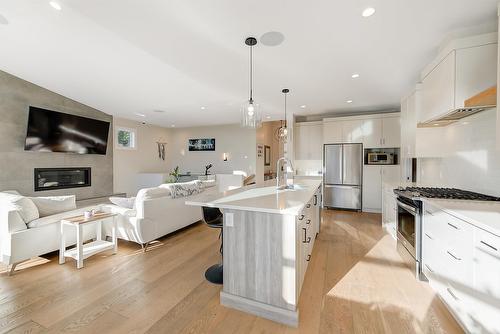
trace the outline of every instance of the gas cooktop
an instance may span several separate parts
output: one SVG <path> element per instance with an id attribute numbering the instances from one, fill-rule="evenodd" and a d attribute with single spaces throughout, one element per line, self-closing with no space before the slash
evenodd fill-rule
<path id="1" fill-rule="evenodd" d="M 451 199 L 466 200 L 493 201 L 500 201 L 500 198 L 482 194 L 458 189 L 454 188 L 445 188 L 423 187 L 410 187 L 402 188 L 403 187 L 393 190 L 396 194 L 407 198 L 416 199 L 423 197 L 426 198 Z"/>

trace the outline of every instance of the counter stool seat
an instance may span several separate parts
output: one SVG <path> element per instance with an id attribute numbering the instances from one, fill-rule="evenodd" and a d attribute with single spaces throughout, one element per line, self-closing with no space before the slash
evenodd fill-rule
<path id="1" fill-rule="evenodd" d="M 203 220 L 209 227 L 214 228 L 220 228 L 220 233 L 219 237 L 221 241 L 220 251 L 222 255 L 223 237 L 223 215 L 221 211 L 217 208 L 206 207 L 202 207 L 202 214 Z M 205 272 L 205 278 L 210 282 L 216 284 L 223 284 L 223 264 L 218 263 L 211 266 Z"/>

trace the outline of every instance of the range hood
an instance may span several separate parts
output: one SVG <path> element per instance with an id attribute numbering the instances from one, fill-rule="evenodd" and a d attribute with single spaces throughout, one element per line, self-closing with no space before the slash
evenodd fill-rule
<path id="1" fill-rule="evenodd" d="M 470 116 L 488 109 L 495 108 L 497 103 L 497 88 L 498 87 L 494 86 L 464 101 L 464 107 L 457 108 L 442 116 L 438 118 L 421 123 L 418 124 L 418 127 L 428 127 L 445 126 L 457 121 L 463 118 Z"/>

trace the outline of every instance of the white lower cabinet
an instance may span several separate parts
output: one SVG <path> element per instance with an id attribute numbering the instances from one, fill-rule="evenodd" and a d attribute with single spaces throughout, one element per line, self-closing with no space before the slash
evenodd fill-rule
<path id="1" fill-rule="evenodd" d="M 319 232 L 320 221 L 320 209 L 321 203 L 320 199 L 321 191 L 321 187 L 319 187 L 311 199 L 306 205 L 299 216 L 297 218 L 297 230 L 296 251 L 299 271 L 297 271 L 299 286 L 298 284 L 299 294 L 300 293 L 308 266 L 309 262 L 311 261 L 313 248 L 316 237 Z"/>
<path id="2" fill-rule="evenodd" d="M 382 223 L 385 230 L 395 239 L 397 237 L 396 233 L 397 217 L 397 204 L 396 200 L 397 196 L 394 193 L 393 189 L 389 186 L 385 186 L 382 196 Z"/>
<path id="3" fill-rule="evenodd" d="M 375 212 L 379 213 L 382 212 L 382 184 L 387 183 L 396 182 L 400 180 L 400 165 L 364 165 L 363 172 L 362 211 L 367 212 Z"/>
<path id="4" fill-rule="evenodd" d="M 471 305 L 470 311 L 471 321 L 473 325 L 473 332 L 490 333 L 500 333 L 500 238 L 485 231 L 478 229 L 474 235 L 473 263 L 474 269 L 474 287 L 473 298 L 468 298 L 468 301 Z"/>
<path id="5" fill-rule="evenodd" d="M 422 269 L 431 286 L 447 305 L 455 317 L 468 332 L 475 333 L 500 333 L 500 238 L 436 208 L 436 207 L 424 202 L 422 248 Z"/>

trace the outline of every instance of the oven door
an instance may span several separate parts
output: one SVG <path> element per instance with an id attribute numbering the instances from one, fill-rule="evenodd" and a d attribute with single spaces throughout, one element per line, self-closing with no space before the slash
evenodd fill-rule
<path id="1" fill-rule="evenodd" d="M 418 213 L 416 208 L 408 204 L 404 203 L 398 199 L 397 204 L 398 211 L 397 214 L 397 234 L 398 240 L 407 250 L 411 254 L 414 259 L 416 259 L 416 233 L 417 215 Z"/>

